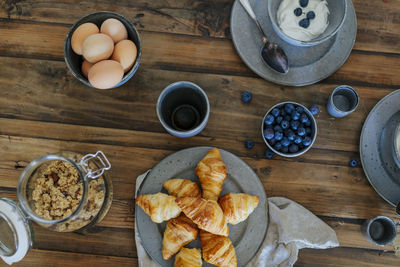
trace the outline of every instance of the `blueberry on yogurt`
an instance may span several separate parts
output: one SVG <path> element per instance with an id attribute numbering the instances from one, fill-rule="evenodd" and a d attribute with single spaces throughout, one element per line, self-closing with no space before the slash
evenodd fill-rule
<path id="1" fill-rule="evenodd" d="M 294 11 L 294 13 L 297 17 L 302 15 L 302 13 L 303 13 L 301 8 L 296 8 Z"/>
<path id="2" fill-rule="evenodd" d="M 304 28 L 308 28 L 310 24 L 310 22 L 308 18 L 305 18 L 299 21 L 299 25 Z"/>
<path id="3" fill-rule="evenodd" d="M 307 19 L 311 19 L 310 20 L 315 18 L 315 13 L 312 11 L 307 12 L 307 16 L 306 14 Z"/>
<path id="4" fill-rule="evenodd" d="M 300 6 L 304 8 L 305 6 L 306 8 L 309 2 L 309 0 L 299 0 L 299 2 Z"/>

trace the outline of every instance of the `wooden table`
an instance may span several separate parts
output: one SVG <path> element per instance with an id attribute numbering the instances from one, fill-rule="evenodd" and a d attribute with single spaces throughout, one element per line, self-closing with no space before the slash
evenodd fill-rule
<path id="1" fill-rule="evenodd" d="M 301 250 L 296 266 L 400 266 L 400 258 L 395 258 L 392 247 L 377 247 L 366 241 L 360 233 L 360 226 L 365 219 L 378 215 L 385 215 L 398 220 L 393 208 L 378 196 L 368 182 L 361 167 L 352 168 L 347 165 L 351 158 L 359 160 L 358 145 L 361 128 L 369 111 L 384 96 L 400 87 L 400 0 L 354 0 L 358 23 L 357 40 L 354 49 L 345 65 L 329 78 L 315 85 L 299 88 L 275 85 L 258 77 L 241 61 L 232 44 L 229 28 L 229 19 L 233 0 L 218 0 L 210 1 L 194 0 L 78 1 L 2 0 L 0 7 L 0 196 L 16 199 L 16 186 L 23 168 L 31 161 L 40 156 L 65 150 L 87 153 L 103 150 L 113 165 L 111 173 L 114 185 L 114 202 L 106 218 L 87 235 L 72 233 L 53 233 L 34 224 L 34 244 L 26 258 L 16 266 L 138 266 L 134 235 L 134 190 L 136 177 L 150 168 L 167 155 L 183 148 L 202 145 L 215 146 L 231 151 L 247 162 L 256 172 L 262 181 L 268 196 L 284 196 L 302 204 L 335 229 L 341 244 L 340 248 L 324 250 Z M 72 24 L 82 16 L 98 10 L 116 11 L 126 16 L 138 27 L 143 43 L 143 58 L 137 74 L 125 85 L 117 89 L 105 91 L 88 88 L 73 77 L 64 63 L 63 50 L 65 36 Z M 265 147 L 259 130 L 263 115 L 271 105 L 285 100 L 293 100 L 307 105 L 316 104 L 322 110 L 317 116 L 319 131 L 317 141 L 311 150 L 303 156 L 292 159 L 276 157 L 272 160 L 263 159 Z M 179 80 L 187 80 L 198 84 L 208 93 L 211 106 L 210 120 L 205 130 L 198 136 L 188 139 L 178 139 L 166 133 L 157 119 L 155 106 L 158 95 L 165 86 Z M 361 102 L 356 112 L 343 119 L 334 119 L 328 115 L 325 107 L 330 91 L 340 84 L 348 84 L 356 88 L 361 97 Z M 251 91 L 254 98 L 250 104 L 241 103 L 240 96 L 242 91 Z M 251 150 L 244 149 L 244 141 L 248 139 L 255 140 L 256 146 Z"/>

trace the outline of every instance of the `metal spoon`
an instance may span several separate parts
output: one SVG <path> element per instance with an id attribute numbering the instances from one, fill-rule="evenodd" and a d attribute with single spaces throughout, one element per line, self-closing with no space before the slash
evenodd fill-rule
<path id="1" fill-rule="evenodd" d="M 253 20 L 257 26 L 262 35 L 262 39 L 264 44 L 261 51 L 261 55 L 264 61 L 272 68 L 277 71 L 281 73 L 287 73 L 289 69 L 287 57 L 283 49 L 276 44 L 269 42 L 255 15 L 255 14 L 248 0 L 240 0 L 240 2 L 247 12 L 248 14 Z"/>

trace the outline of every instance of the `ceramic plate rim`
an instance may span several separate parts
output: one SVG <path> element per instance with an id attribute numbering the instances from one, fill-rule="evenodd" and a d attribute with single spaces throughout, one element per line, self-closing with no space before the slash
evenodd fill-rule
<path id="1" fill-rule="evenodd" d="M 239 0 L 235 0 L 235 1 L 232 7 L 230 19 L 230 32 L 232 37 L 232 41 L 234 45 L 236 51 L 246 66 L 259 76 L 264 79 L 271 82 L 282 85 L 291 86 L 304 86 L 314 84 L 318 82 L 327 78 L 337 71 L 347 60 L 350 55 L 355 43 L 357 32 L 357 21 L 354 6 L 351 0 L 347 2 L 347 13 L 342 27 L 332 38 L 338 39 L 336 38 L 343 30 L 349 22 L 346 23 L 346 20 L 354 19 L 355 31 L 353 36 L 351 36 L 352 40 L 350 43 L 349 48 L 345 55 L 339 63 L 339 64 L 326 73 L 320 77 L 313 80 L 309 80 L 302 82 L 287 82 L 285 78 L 286 74 L 282 74 L 276 78 L 259 70 L 258 66 L 252 66 L 241 52 L 241 51 L 238 47 L 237 41 L 235 41 L 235 36 L 237 36 L 233 33 L 234 17 L 234 12 L 238 12 L 236 10 L 240 5 Z M 318 60 L 308 65 L 303 66 L 298 69 L 301 69 L 307 67 L 321 61 L 332 48 L 332 46 L 325 55 Z M 337 41 L 336 39 L 332 45 L 333 47 Z"/>
<path id="2" fill-rule="evenodd" d="M 378 194 L 381 197 L 387 202 L 393 206 L 397 206 L 397 203 L 394 203 L 385 196 L 374 182 L 374 178 L 371 178 L 368 172 L 369 167 L 368 164 L 367 165 L 363 156 L 364 143 L 363 141 L 365 138 L 366 133 L 365 132 L 368 125 L 367 125 L 378 108 L 390 98 L 397 94 L 400 94 L 400 90 L 396 90 L 381 98 L 376 104 L 369 113 L 367 117 L 364 122 L 360 138 L 359 148 L 360 158 L 363 168 L 363 170 L 370 184 L 373 188 Z M 384 124 L 388 123 L 387 122 L 395 113 L 388 115 L 388 117 Z M 386 170 L 383 166 L 382 169 L 385 170 L 385 176 L 389 176 Z M 381 158 L 378 154 L 378 159 L 381 164 Z M 378 144 L 379 140 L 377 140 L 376 145 L 378 146 L 380 145 Z M 394 184 L 393 181 L 389 181 Z M 379 147 L 378 148 L 377 150 L 379 151 Z M 399 110 L 396 112 L 400 111 L 400 108 Z"/>
<path id="3" fill-rule="evenodd" d="M 262 245 L 266 235 L 269 220 L 267 212 L 268 202 L 267 196 L 265 192 L 264 187 L 261 181 L 257 175 L 251 167 L 243 160 L 241 158 L 230 152 L 222 149 L 218 149 L 221 151 L 221 155 L 226 153 L 232 157 L 236 160 L 240 161 L 248 170 L 252 172 L 252 176 L 258 178 L 253 181 L 259 184 L 257 185 L 261 187 L 260 193 L 263 192 L 259 199 L 264 201 L 264 206 L 266 207 L 260 209 L 259 213 L 262 213 L 259 215 L 265 216 L 265 224 L 263 228 L 263 232 L 264 232 L 256 250 L 251 254 L 253 254 L 249 261 L 254 257 Z M 200 150 L 207 151 L 213 147 L 201 146 L 196 147 L 191 147 L 176 151 L 168 155 L 156 164 L 147 174 L 145 178 L 139 187 L 137 191 L 139 195 L 145 182 L 150 175 L 152 171 L 156 170 L 166 162 L 168 161 L 177 154 L 186 151 L 195 150 Z M 142 244 L 145 250 L 150 257 L 161 266 L 163 265 L 159 262 L 158 262 L 156 257 L 154 257 L 149 253 L 148 249 L 144 243 L 141 233 L 139 224 L 137 222 L 138 233 L 142 240 Z M 137 220 L 138 212 L 140 208 L 135 203 L 135 220 Z M 208 263 L 203 261 L 203 266 L 209 266 Z M 248 262 L 247 260 L 243 266 L 245 266 Z M 247 226 L 246 234 L 249 230 Z M 166 180 L 171 177 L 166 177 L 165 181 Z"/>

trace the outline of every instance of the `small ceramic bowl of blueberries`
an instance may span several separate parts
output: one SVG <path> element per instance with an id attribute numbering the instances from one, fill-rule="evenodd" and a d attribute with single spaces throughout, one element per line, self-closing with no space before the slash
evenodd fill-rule
<path id="1" fill-rule="evenodd" d="M 264 116 L 261 128 L 263 140 L 272 152 L 284 157 L 296 157 L 302 155 L 310 149 L 314 143 L 317 135 L 317 126 L 316 121 L 312 113 L 316 114 L 318 110 L 317 106 L 312 106 L 309 110 L 299 103 L 287 101 L 274 105 Z"/>

